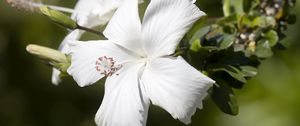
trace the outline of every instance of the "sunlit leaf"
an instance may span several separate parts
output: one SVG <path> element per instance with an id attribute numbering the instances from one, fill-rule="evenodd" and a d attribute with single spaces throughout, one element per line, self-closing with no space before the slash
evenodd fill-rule
<path id="1" fill-rule="evenodd" d="M 277 32 L 273 30 L 272 30 L 268 31 L 268 32 L 264 34 L 264 36 L 268 41 L 269 39 L 269 43 L 271 47 L 272 47 L 277 44 L 277 43 L 279 40 L 279 38 Z"/>
<path id="2" fill-rule="evenodd" d="M 211 27 L 209 26 L 205 26 L 207 27 L 203 27 L 198 30 L 192 37 L 189 42 L 191 44 L 198 39 L 202 39 L 200 38 L 202 37 L 208 33 L 210 31 Z"/>
<path id="3" fill-rule="evenodd" d="M 240 67 L 242 72 L 245 77 L 252 77 L 256 76 L 258 72 L 257 68 L 250 66 L 242 66 Z"/>
<path id="4" fill-rule="evenodd" d="M 273 56 L 273 52 L 270 46 L 269 40 L 262 40 L 260 41 L 259 41 L 256 47 L 256 51 L 255 53 L 258 57 L 263 58 L 268 58 L 272 56 Z"/>
<path id="5" fill-rule="evenodd" d="M 191 50 L 195 52 L 198 52 L 201 47 L 200 40 L 201 39 L 197 39 L 193 42 L 192 43 L 190 47 L 190 51 Z"/>
<path id="6" fill-rule="evenodd" d="M 223 11 L 225 16 L 229 16 L 234 13 L 235 13 L 239 14 L 244 13 L 243 6 L 243 0 L 223 0 Z"/>
<path id="7" fill-rule="evenodd" d="M 219 46 L 220 49 L 224 49 L 228 48 L 233 44 L 235 39 L 236 39 L 235 35 L 224 34 L 224 37 L 220 44 L 220 48 Z"/>
<path id="8" fill-rule="evenodd" d="M 244 75 L 240 70 L 233 66 L 229 65 L 225 66 L 213 69 L 213 71 L 217 72 L 218 71 L 223 71 L 227 73 L 232 77 L 236 79 L 241 82 L 246 83 L 247 81 L 244 77 Z"/>

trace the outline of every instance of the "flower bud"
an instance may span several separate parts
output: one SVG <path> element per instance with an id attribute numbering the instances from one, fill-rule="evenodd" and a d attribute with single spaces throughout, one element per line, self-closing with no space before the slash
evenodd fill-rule
<path id="1" fill-rule="evenodd" d="M 46 6 L 44 6 L 40 7 L 40 9 L 41 13 L 48 17 L 49 18 L 56 23 L 64 27 L 71 29 L 76 29 L 77 27 L 77 25 L 75 21 L 70 18 L 70 17 L 59 11 L 55 10 L 52 9 Z"/>
<path id="2" fill-rule="evenodd" d="M 27 52 L 40 58 L 47 61 L 61 63 L 68 63 L 68 60 L 66 55 L 61 52 L 47 47 L 31 44 L 26 47 Z"/>
<path id="3" fill-rule="evenodd" d="M 68 68 L 70 65 L 70 57 L 69 57 L 61 52 L 57 50 L 52 49 L 47 47 L 31 44 L 26 47 L 27 52 L 28 52 L 33 55 L 38 57 L 39 58 L 48 62 L 48 63 L 62 72 L 66 72 Z"/>

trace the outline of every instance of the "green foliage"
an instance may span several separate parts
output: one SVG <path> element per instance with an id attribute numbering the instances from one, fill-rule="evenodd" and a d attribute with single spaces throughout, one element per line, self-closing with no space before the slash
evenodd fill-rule
<path id="1" fill-rule="evenodd" d="M 197 68 L 208 73 L 209 76 L 215 80 L 217 84 L 211 89 L 211 96 L 216 105 L 225 113 L 232 115 L 238 115 L 238 107 L 232 88 L 241 89 L 248 80 L 256 76 L 258 71 L 257 68 L 262 60 L 272 57 L 275 50 L 283 48 L 277 48 L 282 46 L 281 40 L 285 38 L 284 32 L 287 28 L 287 24 L 293 24 L 296 22 L 296 18 L 290 9 L 295 5 L 295 0 L 223 0 L 223 10 L 224 16 L 207 25 L 202 26 L 195 31 L 189 42 L 190 44 L 189 52 L 187 56 L 192 64 Z"/>
<path id="2" fill-rule="evenodd" d="M 243 0 L 223 0 L 223 8 L 224 16 L 229 16 L 234 13 L 236 13 L 240 14 L 244 13 L 243 6 Z"/>
<path id="3" fill-rule="evenodd" d="M 242 66 L 240 67 L 241 71 L 242 72 L 244 77 L 252 77 L 256 76 L 258 72 L 257 68 L 250 66 Z"/>
<path id="4" fill-rule="evenodd" d="M 213 68 L 212 71 L 214 72 L 218 72 L 222 71 L 225 72 L 235 79 L 243 83 L 246 83 L 246 78 L 245 80 L 244 75 L 240 70 L 233 66 L 228 65 L 226 66 L 221 66 L 218 68 Z"/>
<path id="5" fill-rule="evenodd" d="M 212 87 L 213 94 L 211 96 L 213 100 L 220 109 L 224 112 L 231 115 L 237 115 L 239 110 L 237 102 L 233 93 L 233 91 L 229 86 L 225 84 L 226 85 L 220 85 L 216 86 L 216 85 Z"/>

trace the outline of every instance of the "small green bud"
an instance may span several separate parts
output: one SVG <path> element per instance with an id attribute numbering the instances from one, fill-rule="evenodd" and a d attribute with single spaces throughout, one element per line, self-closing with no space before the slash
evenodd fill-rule
<path id="1" fill-rule="evenodd" d="M 64 27 L 71 29 L 76 29 L 77 27 L 77 25 L 75 21 L 70 18 L 70 17 L 59 11 L 54 10 L 46 6 L 44 6 L 40 7 L 40 9 L 41 13 L 48 17 L 49 18 L 56 23 L 63 26 Z"/>

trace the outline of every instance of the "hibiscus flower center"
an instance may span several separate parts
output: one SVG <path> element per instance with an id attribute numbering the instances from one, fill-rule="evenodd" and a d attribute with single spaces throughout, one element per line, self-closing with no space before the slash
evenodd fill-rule
<path id="1" fill-rule="evenodd" d="M 95 65 L 95 69 L 102 74 L 106 76 L 110 76 L 114 74 L 114 73 L 120 69 L 121 69 L 122 65 L 117 65 L 115 60 L 111 57 L 103 56 L 104 57 L 100 57 L 96 60 Z"/>

